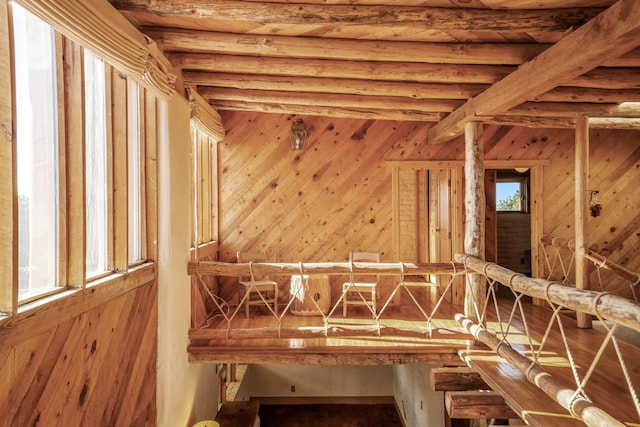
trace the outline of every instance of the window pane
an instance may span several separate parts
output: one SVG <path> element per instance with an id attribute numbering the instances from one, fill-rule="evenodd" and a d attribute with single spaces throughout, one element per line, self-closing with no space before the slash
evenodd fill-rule
<path id="1" fill-rule="evenodd" d="M 127 89 L 128 111 L 128 220 L 128 261 L 131 263 L 142 259 L 142 249 L 141 244 L 142 238 L 141 215 L 141 175 L 140 164 L 141 159 L 140 122 L 140 90 L 137 83 L 129 80 Z"/>
<path id="2" fill-rule="evenodd" d="M 17 156 L 19 291 L 19 299 L 24 299 L 36 293 L 52 289 L 57 285 L 58 255 L 58 164 L 57 111 L 55 66 L 55 34 L 50 27 L 13 2 L 12 11 L 14 29 L 16 102 Z"/>
<path id="3" fill-rule="evenodd" d="M 105 74 L 104 63 L 89 52 L 85 50 L 84 54 L 85 102 L 85 132 L 86 154 L 86 271 L 87 277 L 92 277 L 107 271 L 108 264 L 108 247 L 107 232 L 108 228 L 107 203 L 107 168 Z"/>
<path id="4" fill-rule="evenodd" d="M 496 193 L 497 211 L 521 211 L 521 182 L 496 182 Z"/>

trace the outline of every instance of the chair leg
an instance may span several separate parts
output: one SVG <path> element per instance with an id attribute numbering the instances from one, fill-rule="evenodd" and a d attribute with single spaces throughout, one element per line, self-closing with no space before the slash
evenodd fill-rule
<path id="1" fill-rule="evenodd" d="M 278 313 L 278 287 L 276 284 L 274 291 L 274 311 L 277 317 Z"/>
<path id="2" fill-rule="evenodd" d="M 376 292 L 375 288 L 373 288 L 371 294 L 372 301 L 373 315 L 374 319 L 376 316 L 377 310 L 376 303 L 377 299 L 376 296 Z"/>
<path id="3" fill-rule="evenodd" d="M 347 293 L 344 293 L 343 297 L 343 317 L 347 317 Z M 344 290 L 342 291 L 344 292 Z"/>
<path id="4" fill-rule="evenodd" d="M 249 313 L 250 303 L 249 305 L 250 298 L 250 294 L 248 294 L 246 299 L 245 302 L 245 310 L 246 318 L 249 318 Z M 247 292 L 249 292 L 248 290 Z"/>

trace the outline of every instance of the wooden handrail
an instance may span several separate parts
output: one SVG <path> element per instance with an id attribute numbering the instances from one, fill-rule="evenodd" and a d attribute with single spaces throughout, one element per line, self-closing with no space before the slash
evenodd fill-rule
<path id="1" fill-rule="evenodd" d="M 640 273 L 636 273 L 629 270 L 609 260 L 605 257 L 601 255 L 590 249 L 586 249 L 585 258 L 591 261 L 599 267 L 607 269 L 615 273 L 621 277 L 633 283 L 640 282 Z"/>
<path id="2" fill-rule="evenodd" d="M 225 276 L 250 276 L 251 272 L 258 276 L 273 275 L 291 276 L 301 274 L 336 275 L 364 275 L 368 274 L 383 275 L 394 275 L 447 274 L 459 273 L 463 271 L 463 265 L 458 263 L 384 263 L 356 262 L 352 264 L 348 262 L 320 262 L 298 263 L 228 263 L 212 261 L 196 261 L 188 263 L 188 274 L 201 274 Z"/>
<path id="3" fill-rule="evenodd" d="M 545 234 L 540 237 L 539 242 L 543 245 L 550 245 L 556 247 L 566 247 L 575 248 L 575 244 L 574 240 L 561 237 L 553 237 Z"/>
<path id="4" fill-rule="evenodd" d="M 640 304 L 622 297 L 604 292 L 577 289 L 569 286 L 539 278 L 530 278 L 521 273 L 516 273 L 508 269 L 466 254 L 459 253 L 455 255 L 456 261 L 460 262 L 468 268 L 511 287 L 516 291 L 535 298 L 539 298 L 570 309 L 587 313 L 613 321 L 640 332 Z"/>
<path id="5" fill-rule="evenodd" d="M 581 395 L 575 395 L 575 390 L 570 390 L 564 385 L 560 383 L 536 363 L 534 363 L 528 358 L 517 351 L 493 334 L 463 315 L 458 313 L 456 320 L 460 325 L 478 340 L 487 345 L 499 355 L 523 373 L 530 382 L 536 386 L 551 398 L 588 426 L 596 427 L 605 426 L 625 426 L 603 410 L 595 406 Z"/>

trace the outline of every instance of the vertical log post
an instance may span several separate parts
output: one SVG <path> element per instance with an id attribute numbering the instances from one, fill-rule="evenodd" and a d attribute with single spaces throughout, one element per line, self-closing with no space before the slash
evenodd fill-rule
<path id="1" fill-rule="evenodd" d="M 575 204 L 574 208 L 575 238 L 574 236 L 576 250 L 575 255 L 575 280 L 577 289 L 590 289 L 589 283 L 588 270 L 586 265 L 585 250 L 585 242 L 587 231 L 587 207 L 589 152 L 589 132 L 588 117 L 585 115 L 579 115 L 576 122 L 575 141 Z M 592 328 L 592 318 L 590 314 L 577 312 L 577 325 L 581 328 Z"/>
<path id="2" fill-rule="evenodd" d="M 481 259 L 485 258 L 485 202 L 483 150 L 483 133 L 482 122 L 468 122 L 465 126 L 465 226 L 464 249 L 465 253 L 475 256 Z M 472 274 L 467 279 L 467 287 L 465 295 L 465 315 L 479 322 L 476 309 L 482 310 L 486 296 L 486 280 L 481 274 Z"/>

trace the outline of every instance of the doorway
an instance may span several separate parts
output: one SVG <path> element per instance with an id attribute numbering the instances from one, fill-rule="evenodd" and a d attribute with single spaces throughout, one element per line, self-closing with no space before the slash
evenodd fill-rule
<path id="1" fill-rule="evenodd" d="M 488 248 L 487 255 L 491 254 L 497 264 L 530 277 L 532 276 L 531 203 L 530 169 L 526 168 L 519 169 L 495 169 L 486 171 L 487 205 L 487 234 L 493 237 L 487 239 L 487 243 L 492 242 L 492 247 Z M 505 286 L 500 286 L 499 295 L 508 297 L 511 293 Z"/>

